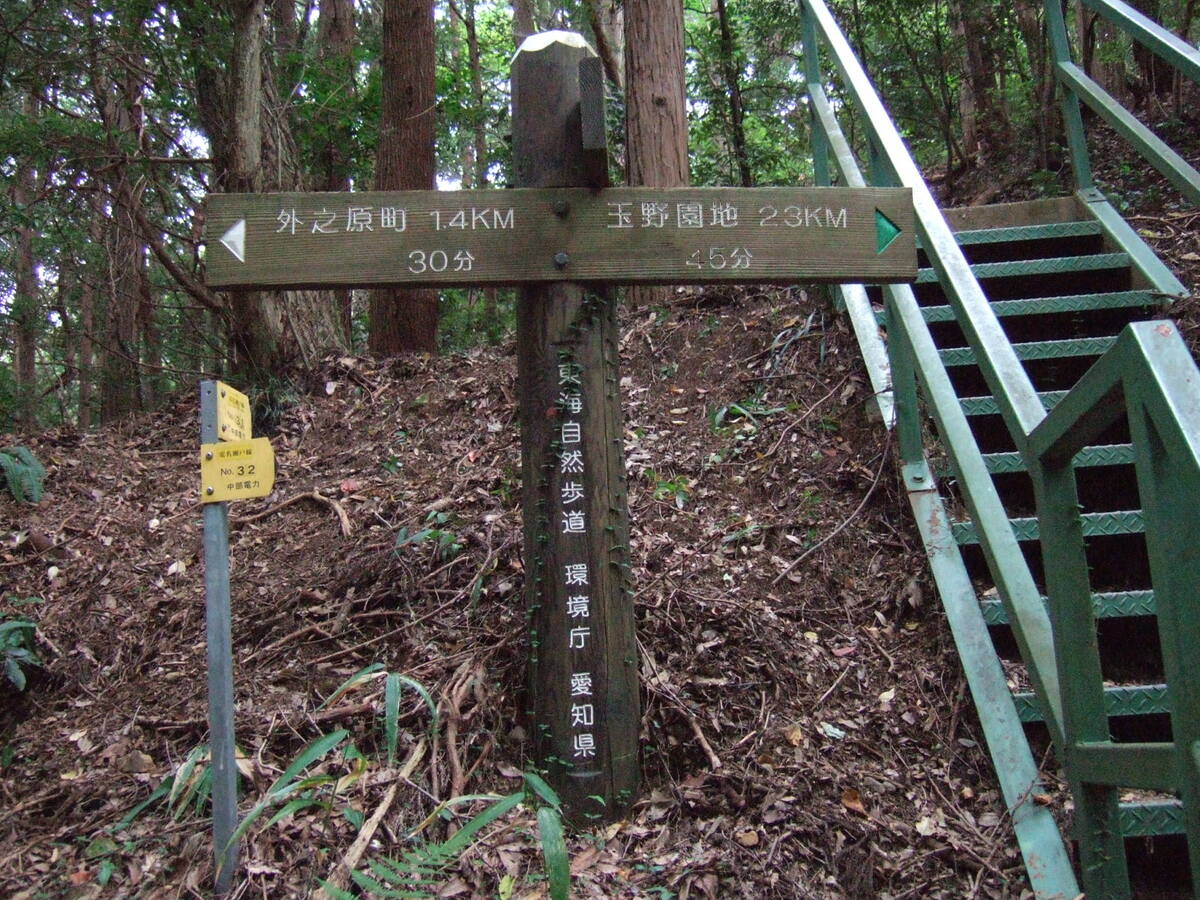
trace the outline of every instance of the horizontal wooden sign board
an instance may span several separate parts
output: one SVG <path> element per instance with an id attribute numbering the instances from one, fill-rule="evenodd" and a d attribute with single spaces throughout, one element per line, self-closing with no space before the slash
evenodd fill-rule
<path id="1" fill-rule="evenodd" d="M 219 289 L 471 285 L 558 281 L 679 284 L 688 283 L 902 282 L 916 280 L 916 258 L 911 191 L 891 188 L 622 188 L 574 189 L 246 194 L 211 194 L 206 201 L 207 285 Z"/>

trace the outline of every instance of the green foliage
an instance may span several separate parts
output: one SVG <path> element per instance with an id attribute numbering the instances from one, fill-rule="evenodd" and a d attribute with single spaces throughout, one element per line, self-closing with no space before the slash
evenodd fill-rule
<path id="1" fill-rule="evenodd" d="M 740 425 L 743 432 L 756 433 L 761 428 L 760 419 L 787 411 L 787 407 L 765 407 L 756 398 L 719 406 L 712 410 L 709 417 L 713 428 L 718 431 L 731 426 Z"/>
<path id="2" fill-rule="evenodd" d="M 383 663 L 377 662 L 367 666 L 347 678 L 322 704 L 320 708 L 324 709 L 340 698 L 357 689 L 373 686 L 381 677 L 384 681 L 384 719 L 383 724 L 386 754 L 388 765 L 394 764 L 399 734 L 399 706 L 403 688 L 408 687 L 418 695 L 430 712 L 431 719 L 429 729 L 431 735 L 437 732 L 439 725 L 439 715 L 437 705 L 427 687 L 418 680 L 404 674 L 386 672 Z"/>
<path id="3" fill-rule="evenodd" d="M 644 474 L 647 481 L 653 486 L 655 499 L 661 501 L 669 499 L 678 509 L 683 509 L 690 498 L 692 483 L 687 476 L 680 475 L 673 478 L 667 478 L 660 475 L 652 468 L 647 468 Z"/>
<path id="4" fill-rule="evenodd" d="M 511 289 L 493 288 L 473 289 L 443 290 L 440 297 L 439 346 L 445 352 L 460 351 L 484 345 L 497 345 L 515 329 L 515 310 L 516 292 Z"/>
<path id="5" fill-rule="evenodd" d="M 0 621 L 0 658 L 2 658 L 5 675 L 10 684 L 18 691 L 24 691 L 27 685 L 27 669 L 41 666 L 41 661 L 37 653 L 35 639 L 36 623 L 25 619 L 8 619 Z"/>
<path id="6" fill-rule="evenodd" d="M 730 544 L 734 546 L 756 542 L 760 537 L 762 530 L 762 526 L 756 522 L 748 521 L 738 518 L 732 524 L 737 524 L 741 526 L 734 529 L 724 535 L 721 544 Z"/>
<path id="7" fill-rule="evenodd" d="M 559 798 L 550 786 L 534 772 L 525 773 L 524 790 L 507 795 L 466 795 L 450 799 L 439 805 L 408 837 L 413 845 L 394 857 L 375 858 L 367 862 L 367 871 L 351 872 L 352 881 L 369 897 L 388 898 L 420 898 L 436 896 L 437 889 L 453 866 L 470 848 L 486 828 L 522 805 L 536 810 L 539 839 L 551 900 L 568 900 L 570 893 L 570 862 L 564 838 Z M 444 841 L 421 840 L 421 836 L 431 824 L 444 818 L 455 807 L 484 800 L 488 804 Z M 353 894 L 333 888 L 323 881 L 321 886 L 337 899 L 355 898 Z"/>
<path id="8" fill-rule="evenodd" d="M 183 283 L 203 281 L 203 252 L 194 228 L 204 193 L 227 187 L 233 133 L 228 109 L 234 24 L 231 4 L 120 4 L 66 16 L 53 4 L 8 0 L 0 6 L 0 168 L 7 184 L 32 174 L 36 200 L 0 204 L 0 319 L 37 343 L 37 383 L 17 385 L 10 347 L 0 351 L 0 430 L 34 421 L 47 425 L 115 414 L 96 388 L 118 389 L 130 408 L 151 408 L 171 392 L 192 385 L 198 372 L 220 372 L 253 341 L 253 316 L 233 328 L 239 306 L 211 308 Z M 791 185 L 811 182 L 812 164 L 798 5 L 792 0 L 726 0 L 733 41 L 725 42 L 713 3 L 685 3 L 685 72 L 693 184 L 736 184 L 730 80 L 736 81 L 744 110 L 745 149 L 754 183 Z M 277 4 L 264 48 L 264 176 L 272 189 L 370 188 L 375 181 L 382 77 L 379 4 L 357 3 L 350 51 L 331 46 L 311 4 Z M 966 49 L 946 0 L 831 0 L 832 8 L 922 165 L 951 179 L 968 163 L 961 136 Z M 442 187 L 502 188 L 512 181 L 509 71 L 513 50 L 513 4 L 481 0 L 438 5 L 435 66 L 437 178 Z M 988 26 L 970 33 L 989 66 L 994 107 L 1013 121 L 1008 149 L 1039 148 L 1035 188 L 1058 192 L 1062 158 L 1046 76 L 1044 25 L 1035 11 L 1023 18 L 1010 3 L 958 4 Z M 439 348 L 449 351 L 503 341 L 513 328 L 513 291 L 442 290 Z M 147 234 L 163 241 L 132 287 L 106 274 L 121 272 L 121 185 L 134 186 Z M 594 43 L 587 2 L 534 3 L 539 27 L 574 28 Z M 625 97 L 608 84 L 610 158 L 614 181 L 623 181 Z M 1102 41 L 1095 58 L 1127 67 L 1130 79 L 1147 77 L 1120 41 Z M 1195 39 L 1189 4 L 1158 4 L 1163 23 Z M 17 292 L 25 228 L 31 231 L 36 290 Z M 115 335 L 118 306 L 136 295 L 136 334 Z M 823 81 L 836 110 L 850 112 L 847 96 L 827 65 Z M 355 347 L 364 345 L 369 328 L 361 296 L 350 324 Z M 104 370 L 116 346 L 132 360 L 123 380 Z M 865 160 L 864 128 L 843 114 L 848 140 Z M 305 366 L 317 365 L 303 334 L 293 333 Z M 281 395 L 261 412 L 270 421 L 287 401 Z M 247 372 L 275 361 L 239 360 Z"/>
<path id="9" fill-rule="evenodd" d="M 397 533 L 395 545 L 397 552 L 405 545 L 422 545 L 427 544 L 433 547 L 433 555 L 438 561 L 445 562 L 459 555 L 464 548 L 459 537 L 448 526 L 452 524 L 450 516 L 443 512 L 434 511 L 428 514 L 425 527 L 415 532 L 410 533 L 407 527 L 401 527 Z"/>
<path id="10" fill-rule="evenodd" d="M 543 862 L 552 900 L 568 900 L 570 892 L 570 868 L 557 794 L 537 773 L 525 774 L 522 790 L 508 795 L 469 794 L 442 801 L 408 836 L 409 845 L 397 856 L 369 860 L 365 870 L 350 873 L 363 897 L 433 897 L 455 864 L 493 824 L 522 805 L 536 812 Z M 293 759 L 238 824 L 230 841 L 238 842 L 261 821 L 263 830 L 305 810 L 331 810 L 338 796 L 366 774 L 370 762 L 349 739 L 349 731 L 341 729 L 310 741 Z M 189 814 L 205 816 L 211 797 L 210 747 L 203 745 L 194 748 L 185 760 L 145 799 L 109 830 L 126 829 L 146 808 L 161 802 L 176 821 Z M 395 763 L 401 694 L 405 686 L 414 690 L 431 713 L 430 734 L 440 727 L 436 703 L 426 686 L 406 675 L 386 672 L 382 663 L 375 663 L 349 676 L 325 699 L 321 709 L 357 690 L 384 682 L 384 737 L 387 765 Z M 486 804 L 449 837 L 441 841 L 428 837 L 432 825 L 450 821 L 456 808 L 481 802 Z M 338 747 L 349 772 L 339 778 L 327 773 L 325 762 Z M 345 805 L 340 813 L 357 828 L 363 825 L 363 813 Z M 331 896 L 340 898 L 357 896 L 321 883 Z"/>
<path id="11" fill-rule="evenodd" d="M 325 756 L 346 738 L 349 732 L 343 728 L 331 733 L 320 736 L 305 747 L 236 827 L 230 839 L 231 844 L 236 843 L 264 813 L 276 806 L 281 807 L 266 824 L 267 829 L 289 815 L 309 807 L 328 808 L 329 803 L 322 798 L 317 790 L 327 785 L 336 785 L 336 779 L 328 775 L 306 775 L 305 771 Z"/>
<path id="12" fill-rule="evenodd" d="M 802 91 L 801 62 L 796 53 L 801 35 L 798 5 L 787 0 L 728 0 L 727 8 L 733 35 L 733 65 L 742 101 L 747 155 L 756 185 L 793 185 L 811 182 L 812 172 L 806 109 L 799 99 Z M 740 179 L 734 155 L 733 127 L 719 21 L 713 4 L 685 4 L 686 68 L 692 182 L 698 185 L 738 184 Z"/>
<path id="13" fill-rule="evenodd" d="M 17 502 L 39 503 L 42 497 L 45 469 L 27 448 L 19 446 L 0 452 L 0 468 L 4 473 L 8 489 Z"/>

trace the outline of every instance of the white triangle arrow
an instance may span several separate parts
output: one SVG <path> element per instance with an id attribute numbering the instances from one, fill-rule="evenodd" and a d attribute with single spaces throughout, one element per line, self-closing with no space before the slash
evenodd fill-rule
<path id="1" fill-rule="evenodd" d="M 245 238 L 246 222 L 243 218 L 229 228 L 220 238 L 220 243 L 236 256 L 240 262 L 245 262 Z"/>

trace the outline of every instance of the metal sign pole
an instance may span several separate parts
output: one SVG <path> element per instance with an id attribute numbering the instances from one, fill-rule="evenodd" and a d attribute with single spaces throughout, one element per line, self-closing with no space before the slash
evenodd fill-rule
<path id="1" fill-rule="evenodd" d="M 226 502 L 203 503 L 206 617 L 213 821 L 213 840 L 216 871 L 214 886 L 215 896 L 222 896 L 230 892 L 239 849 L 231 841 L 237 822 L 237 773 L 235 753 L 233 667 L 231 628 L 228 507 Z M 218 382 L 209 380 L 201 381 L 201 443 L 208 444 L 218 441 Z"/>

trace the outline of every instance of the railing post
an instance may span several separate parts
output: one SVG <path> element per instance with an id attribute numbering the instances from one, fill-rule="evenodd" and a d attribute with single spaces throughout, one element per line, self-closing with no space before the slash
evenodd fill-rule
<path id="1" fill-rule="evenodd" d="M 1050 40 L 1054 73 L 1061 92 L 1061 105 L 1066 133 L 1077 189 L 1082 191 L 1093 188 L 1094 182 L 1079 100 L 1073 89 L 1058 77 L 1058 64 L 1072 62 L 1068 34 L 1060 0 L 1045 0 L 1044 7 Z"/>
<path id="2" fill-rule="evenodd" d="M 884 163 L 883 157 L 875 140 L 872 136 L 868 141 L 868 156 L 870 184 L 877 187 L 892 185 L 893 181 Z"/>
<path id="3" fill-rule="evenodd" d="M 814 21 L 807 2 L 801 2 L 802 26 L 802 42 L 806 83 L 809 87 L 809 117 L 813 156 L 814 182 L 820 186 L 831 185 L 829 166 L 829 141 L 812 102 L 811 85 L 821 85 L 820 52 Z"/>
<path id="4" fill-rule="evenodd" d="M 1171 730 L 1178 760 L 1179 785 L 1194 891 L 1200 892 L 1200 676 L 1195 667 L 1196 649 L 1200 644 L 1200 617 L 1197 613 L 1197 573 L 1200 569 L 1200 517 L 1195 500 L 1200 492 L 1200 458 L 1182 435 L 1197 433 L 1194 413 L 1190 421 L 1170 421 L 1171 414 L 1182 408 L 1198 409 L 1194 389 L 1189 403 L 1177 403 L 1185 392 L 1179 391 L 1174 409 L 1159 394 L 1162 376 L 1146 375 L 1141 377 L 1129 404 L 1129 428 L 1135 450 L 1138 491 L 1146 521 L 1146 542 L 1154 588 L 1162 661 L 1171 702 Z M 1196 384 L 1194 365 L 1176 331 L 1156 328 L 1152 338 L 1166 346 L 1158 350 L 1157 359 L 1163 375 L 1170 373 L 1177 387 Z"/>
<path id="5" fill-rule="evenodd" d="M 1130 889 L 1124 842 L 1119 820 L 1118 789 L 1088 782 L 1086 768 L 1075 749 L 1079 744 L 1108 742 L 1111 738 L 1098 645 L 1097 629 L 1091 602 L 1091 588 L 1075 474 L 1069 455 L 1062 459 L 1033 459 L 1030 472 L 1035 489 L 1049 608 L 1062 702 L 1063 747 L 1058 748 L 1075 802 L 1075 819 L 1083 884 L 1090 897 L 1128 897 Z"/>
<path id="6" fill-rule="evenodd" d="M 897 288 L 888 285 L 885 289 L 888 339 L 887 343 L 892 383 L 893 407 L 895 411 L 895 428 L 900 456 L 904 465 L 920 463 L 924 456 L 914 356 L 903 329 L 896 322 L 898 314 L 893 293 Z"/>

